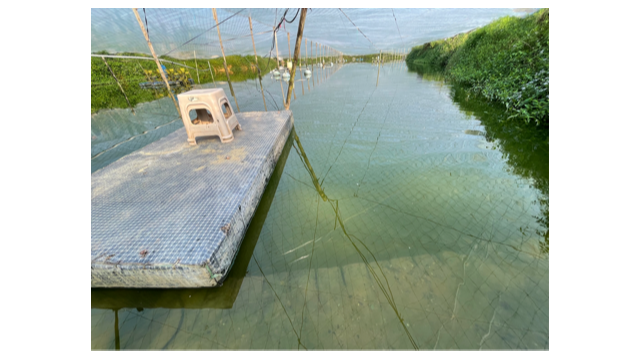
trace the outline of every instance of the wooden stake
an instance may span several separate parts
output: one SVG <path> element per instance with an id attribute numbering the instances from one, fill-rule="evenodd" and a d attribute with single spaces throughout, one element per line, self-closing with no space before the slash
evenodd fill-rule
<path id="1" fill-rule="evenodd" d="M 277 39 L 277 32 L 276 34 L 275 29 L 274 27 L 274 32 L 276 51 L 276 62 L 278 71 L 280 71 L 279 66 L 278 44 Z M 283 98 L 283 106 L 286 106 L 285 97 L 283 89 L 282 81 L 280 80 L 281 90 Z M 282 73 L 281 75 L 281 79 L 282 79 Z"/>
<path id="2" fill-rule="evenodd" d="M 263 101 L 265 107 L 265 111 L 268 111 L 267 108 L 266 102 L 263 89 L 261 72 L 258 61 L 256 49 L 253 35 L 252 26 L 252 21 L 250 15 L 249 17 L 249 22 L 251 34 L 252 44 L 253 44 L 254 54 L 258 71 L 259 79 Z"/>
<path id="3" fill-rule="evenodd" d="M 215 82 L 214 76 L 212 71 L 211 66 L 209 61 L 207 61 L 209 67 L 210 73 L 212 77 L 212 80 L 214 84 L 214 87 L 218 87 L 217 86 Z"/>
<path id="4" fill-rule="evenodd" d="M 314 88 L 315 86 L 315 78 L 314 63 L 317 61 L 313 60 L 313 43 L 311 40 L 311 44 L 312 60 L 312 78 Z M 317 50 L 316 52 L 316 59 L 317 57 Z"/>
<path id="5" fill-rule="evenodd" d="M 379 75 L 380 69 L 380 65 L 382 57 L 382 53 L 380 50 L 380 55 L 378 63 L 378 72 L 376 84 L 376 88 L 378 85 Z"/>
<path id="6" fill-rule="evenodd" d="M 147 42 L 149 48 L 155 61 L 161 76 L 167 88 L 169 96 L 171 97 L 173 101 L 179 117 L 182 118 L 181 112 L 178 104 L 175 97 L 171 92 L 171 89 L 165 74 L 160 63 L 151 43 L 147 32 L 142 21 L 136 8 L 132 8 L 134 13 L 145 38 Z"/>
<path id="7" fill-rule="evenodd" d="M 298 32 L 296 42 L 294 53 L 294 60 L 292 66 L 292 72 L 291 77 L 289 83 L 289 87 L 287 97 L 287 102 L 284 109 L 288 110 L 290 106 L 291 91 L 293 93 L 293 87 L 295 75 L 295 69 L 298 61 L 300 49 L 301 41 L 303 33 L 306 16 L 307 8 L 302 8 L 300 15 L 300 20 L 298 28 Z"/>
<path id="8" fill-rule="evenodd" d="M 198 84 L 200 84 L 199 71 L 197 63 L 196 51 L 194 49 L 194 58 L 196 70 L 197 72 Z"/>
<path id="9" fill-rule="evenodd" d="M 288 45 L 289 57 L 288 61 L 291 61 L 290 41 L 290 35 L 287 31 Z M 297 100 L 295 92 L 295 88 L 293 91 L 294 99 L 295 100 Z M 289 74 L 291 75 L 290 80 L 294 78 L 293 74 Z M 296 68 L 294 67 L 293 67 L 293 63 L 291 71 L 294 71 L 292 70 Z"/>
<path id="10" fill-rule="evenodd" d="M 300 65 L 299 70 L 301 74 L 302 88 L 302 94 L 304 97 L 304 77 L 302 68 Z"/>
<path id="11" fill-rule="evenodd" d="M 125 98 L 125 99 L 133 114 L 135 114 L 135 111 L 131 105 L 128 98 L 121 85 L 119 81 L 110 67 L 106 61 L 104 57 L 102 57 L 102 59 L 110 72 L 112 76 L 115 80 Z"/>
<path id="12" fill-rule="evenodd" d="M 308 69 L 308 58 L 307 47 L 307 43 L 308 39 L 305 39 L 305 61 L 306 69 Z M 310 92 L 310 85 L 308 80 L 307 78 L 308 91 Z"/>
<path id="13" fill-rule="evenodd" d="M 325 44 L 324 49 L 324 55 L 328 57 L 327 54 L 327 50 L 328 48 Z M 329 69 L 325 69 L 328 71 L 325 71 L 324 76 L 325 74 L 325 82 L 328 76 Z"/>
<path id="14" fill-rule="evenodd" d="M 142 69 L 145 76 L 148 82 L 152 83 L 152 81 L 150 77 L 147 74 L 145 70 L 138 61 L 136 61 L 141 69 Z M 157 98 L 159 97 L 158 94 L 158 92 L 156 88 L 152 86 L 152 87 Z M 160 106 L 159 102 L 158 105 Z"/>
<path id="15" fill-rule="evenodd" d="M 228 84 L 230 88 L 230 91 L 235 100 L 237 111 L 240 112 L 240 109 L 232 86 L 228 69 L 224 52 L 219 25 L 218 22 L 216 9 L 212 7 L 212 12 L 215 20 L 216 22 L 216 27 L 219 37 L 220 45 L 223 58 L 223 62 L 227 79 L 228 80 Z"/>
<path id="16" fill-rule="evenodd" d="M 191 74 L 190 73 L 189 68 L 186 64 L 186 61 L 183 61 L 183 63 L 188 74 L 188 78 L 192 78 Z M 187 80 L 188 84 L 185 84 L 185 86 L 190 86 L 190 81 L 189 83 L 188 80 L 190 79 L 187 79 Z"/>
<path id="17" fill-rule="evenodd" d="M 316 189 L 325 203 L 328 199 L 321 187 L 316 175 L 309 161 L 295 130 L 294 126 L 291 131 L 301 153 L 301 155 L 309 170 L 312 178 L 312 182 L 313 182 Z"/>

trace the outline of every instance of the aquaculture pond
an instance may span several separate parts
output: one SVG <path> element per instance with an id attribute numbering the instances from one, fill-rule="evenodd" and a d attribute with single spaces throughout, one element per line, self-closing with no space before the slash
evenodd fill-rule
<path id="1" fill-rule="evenodd" d="M 291 102 L 295 127 L 266 190 L 227 280 L 221 288 L 169 290 L 91 289 L 91 349 L 549 349 L 549 163 L 548 130 L 502 122 L 503 111 L 437 79 L 410 72 L 401 63 L 383 65 L 376 88 L 377 68 L 369 64 L 351 64 L 315 71 L 312 78 L 296 84 L 296 100 Z M 174 130 L 184 131 L 170 100 L 137 105 L 137 116 L 129 110 L 108 110 L 92 115 L 92 172 Z M 233 84 L 241 111 L 265 111 L 258 82 L 254 81 Z M 266 75 L 264 82 L 269 109 L 282 108 L 280 83 Z"/>

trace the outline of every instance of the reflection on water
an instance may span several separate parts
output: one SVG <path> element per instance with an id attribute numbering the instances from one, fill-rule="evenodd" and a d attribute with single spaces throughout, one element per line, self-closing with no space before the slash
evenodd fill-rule
<path id="1" fill-rule="evenodd" d="M 285 143 L 282 153 L 266 188 L 255 214 L 244 238 L 231 270 L 224 281 L 224 285 L 219 288 L 171 289 L 118 289 L 96 288 L 92 289 L 92 308 L 110 309 L 133 308 L 142 309 L 146 308 L 197 309 L 211 308 L 224 309 L 230 309 L 235 301 L 245 276 L 249 263 L 280 180 L 284 166 L 288 157 L 292 142 L 292 137 Z"/>
<path id="2" fill-rule="evenodd" d="M 532 230 L 541 237 L 540 246 L 541 253 L 549 253 L 549 131 L 548 126 L 538 126 L 510 121 L 500 107 L 490 104 L 459 87 L 451 89 L 451 98 L 469 117 L 473 116 L 481 121 L 487 133 L 467 129 L 464 133 L 472 133 L 484 136 L 487 142 L 492 143 L 500 149 L 507 161 L 510 171 L 523 178 L 533 180 L 533 186 L 540 191 L 540 195 L 534 202 L 538 203 L 541 209 L 540 215 L 534 216 L 540 228 Z M 524 234 L 532 229 L 527 227 L 520 230 Z"/>
<path id="3" fill-rule="evenodd" d="M 548 311 L 548 138 L 499 124 L 497 115 L 461 92 L 438 80 L 417 78 L 402 66 L 383 66 L 376 88 L 377 68 L 365 64 L 335 67 L 328 77 L 318 68 L 307 92 L 292 103 L 296 127 L 289 141 L 292 151 L 279 162 L 229 276 L 221 288 L 173 290 L 92 290 L 92 349 L 194 349 L 549 349 Z M 240 108 L 264 107 L 259 92 L 252 102 Z M 277 95 L 280 91 L 278 82 L 265 83 Z"/>

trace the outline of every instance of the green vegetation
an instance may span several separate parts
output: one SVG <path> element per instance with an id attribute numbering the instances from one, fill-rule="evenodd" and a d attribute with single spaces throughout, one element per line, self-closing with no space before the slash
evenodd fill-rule
<path id="1" fill-rule="evenodd" d="M 543 9 L 523 18 L 511 17 L 504 17 L 472 32 L 458 35 L 445 40 L 436 41 L 413 48 L 406 60 L 409 69 L 423 73 L 442 72 L 446 80 L 458 84 L 487 99 L 498 103 L 505 107 L 509 120 L 516 119 L 527 123 L 534 122 L 538 125 L 548 125 L 549 117 L 549 9 Z"/>
<path id="2" fill-rule="evenodd" d="M 380 54 L 378 53 L 373 53 L 375 54 L 357 55 L 344 55 L 344 58 L 348 60 L 349 64 L 350 63 L 352 62 L 352 58 L 356 58 L 357 59 L 362 58 L 364 63 L 369 63 L 371 64 L 374 59 L 377 59 Z M 384 53 L 383 51 L 382 56 L 383 54 L 383 60 L 384 58 L 386 63 L 392 60 L 394 56 L 398 56 L 396 54 L 390 53 Z"/>
<path id="3" fill-rule="evenodd" d="M 169 95 L 165 87 L 142 89 L 139 84 L 150 81 L 162 81 L 154 60 L 135 59 L 105 58 L 124 90 L 133 108 L 139 103 L 151 101 Z M 91 57 L 91 114 L 101 109 L 118 108 L 128 108 L 127 102 L 115 80 L 100 57 Z M 195 68 L 197 63 L 198 71 L 167 62 L 161 62 L 166 67 L 170 80 L 181 80 L 188 85 L 175 88 L 175 92 L 179 93 L 192 88 L 185 79 L 192 79 L 195 84 L 212 83 L 212 72 L 216 82 L 227 82 L 222 58 L 211 59 L 185 60 L 162 57 L 164 59 Z M 230 55 L 226 59 L 232 81 L 244 81 L 258 77 L 254 56 L 248 56 Z M 275 60 L 266 58 L 258 57 L 259 65 L 263 76 L 276 66 Z M 120 55 L 150 57 L 145 54 L 121 53 Z M 107 54 L 105 51 L 96 54 Z M 211 72 L 207 63 L 211 64 Z"/>

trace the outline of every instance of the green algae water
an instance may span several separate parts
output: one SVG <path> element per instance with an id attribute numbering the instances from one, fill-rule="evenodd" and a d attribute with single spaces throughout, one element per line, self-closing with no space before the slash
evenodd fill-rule
<path id="1" fill-rule="evenodd" d="M 548 130 L 502 122 L 503 111 L 437 79 L 408 72 L 403 64 L 385 64 L 376 88 L 377 68 L 368 64 L 351 64 L 313 73 L 314 78 L 296 84 L 297 100 L 291 102 L 296 127 L 287 143 L 250 226 L 227 280 L 220 288 L 170 290 L 92 289 L 91 348 L 99 349 L 549 349 L 549 171 Z M 183 126 L 167 115 L 173 106 L 168 98 L 143 105 L 158 115 L 145 115 L 133 120 L 126 110 L 110 110 L 92 116 L 92 171 Z M 241 111 L 264 111 L 262 99 L 253 82 L 234 84 Z M 280 83 L 265 77 L 269 110 L 282 106 Z"/>

